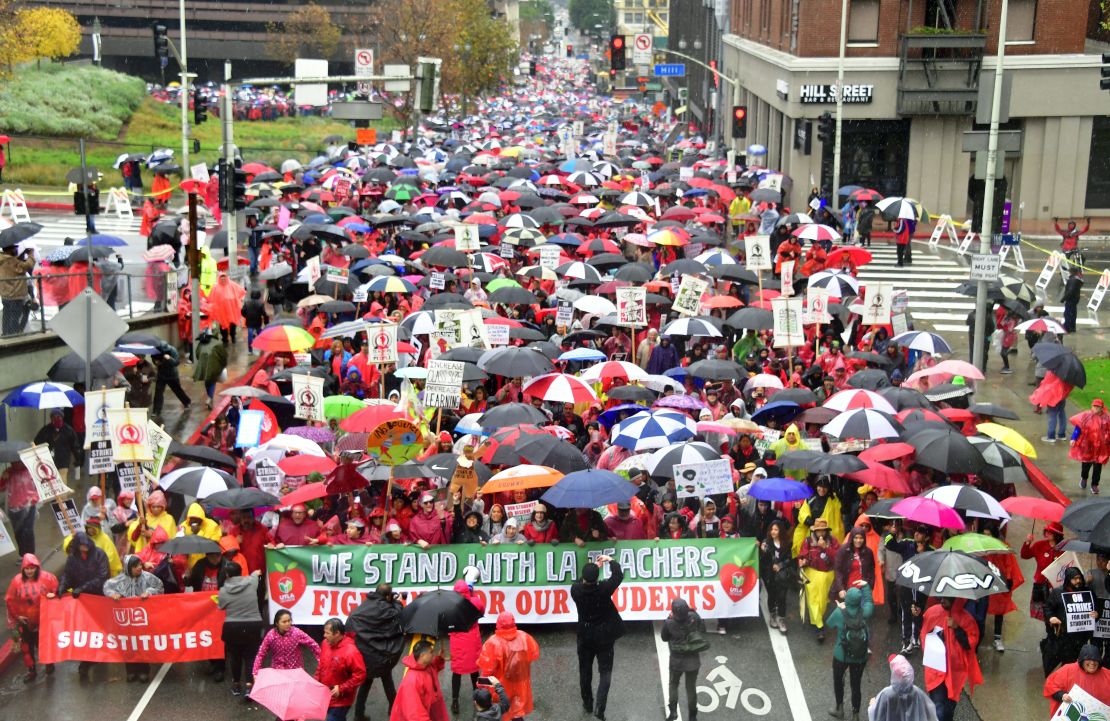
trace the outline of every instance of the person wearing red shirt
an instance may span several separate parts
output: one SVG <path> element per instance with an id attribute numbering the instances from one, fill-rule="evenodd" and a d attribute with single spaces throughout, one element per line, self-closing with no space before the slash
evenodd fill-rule
<path id="1" fill-rule="evenodd" d="M 433 644 L 424 639 L 414 644 L 411 656 L 406 657 L 401 661 L 407 670 L 397 691 L 397 695 L 391 708 L 390 721 L 413 721 L 417 720 L 438 721 L 449 721 L 448 711 L 439 681 L 439 674 L 446 665 L 442 654 L 447 648 L 446 644 L 442 645 L 440 655 L 436 654 Z"/>
<path id="2" fill-rule="evenodd" d="M 346 633 L 343 621 L 337 618 L 330 618 L 325 622 L 323 632 L 324 643 L 321 644 L 319 662 L 315 676 L 316 680 L 328 687 L 332 696 L 325 721 L 345 721 L 349 710 L 355 700 L 355 694 L 366 678 L 366 669 L 364 659 L 356 646 L 353 633 Z"/>
<path id="3" fill-rule="evenodd" d="M 42 570 L 40 560 L 34 554 L 28 553 L 22 557 L 20 573 L 12 579 L 5 595 L 8 627 L 12 634 L 13 639 L 19 643 L 27 670 L 24 680 L 29 683 L 36 678 L 36 660 L 38 645 L 40 613 L 43 598 L 50 594 L 55 594 L 58 589 L 58 580 L 52 573 Z M 53 673 L 53 665 L 46 665 L 45 670 L 48 675 Z"/>
<path id="4" fill-rule="evenodd" d="M 1063 526 L 1057 522 L 1052 522 L 1047 525 L 1043 531 L 1044 539 L 1034 542 L 1033 534 L 1029 534 L 1020 551 L 1021 559 L 1035 559 L 1035 571 L 1031 593 L 1030 608 L 1030 616 L 1040 620 L 1044 620 L 1044 607 L 1050 587 L 1047 580 L 1043 575 L 1043 571 L 1062 553 L 1057 547 L 1063 539 Z"/>
<path id="5" fill-rule="evenodd" d="M 642 521 L 631 513 L 631 504 L 628 500 L 616 505 L 617 513 L 604 519 L 605 524 L 611 536 L 619 540 L 646 540 L 646 533 Z"/>
<path id="6" fill-rule="evenodd" d="M 529 543 L 549 543 L 558 540 L 558 527 L 549 517 L 546 506 L 540 502 L 534 506 L 529 522 L 522 528 L 522 533 Z"/>
<path id="7" fill-rule="evenodd" d="M 309 544 L 309 540 L 317 537 L 322 530 L 320 524 L 316 519 L 307 519 L 307 508 L 302 504 L 297 504 L 292 507 L 289 517 L 281 519 L 276 529 L 272 532 L 270 540 L 274 547 L 281 548 L 288 546 L 301 546 Z"/>

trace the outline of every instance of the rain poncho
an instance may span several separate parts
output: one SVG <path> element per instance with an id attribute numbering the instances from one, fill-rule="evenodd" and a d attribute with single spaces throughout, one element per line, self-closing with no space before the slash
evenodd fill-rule
<path id="1" fill-rule="evenodd" d="M 22 557 L 20 572 L 11 581 L 5 595 L 8 629 L 16 629 L 20 618 L 27 619 L 25 624 L 28 629 L 38 629 L 42 599 L 49 593 L 56 593 L 58 589 L 58 580 L 53 574 L 43 570 L 39 559 L 33 554 L 27 553 Z M 35 568 L 39 571 L 34 579 L 26 579 L 21 571 L 28 568 Z"/>
<path id="2" fill-rule="evenodd" d="M 1105 464 L 1110 457 L 1110 416 L 1105 409 L 1100 413 L 1090 410 L 1077 414 L 1068 420 L 1076 428 L 1072 437 L 1075 441 L 1069 451 L 1069 457 L 1074 461 Z"/>
<path id="3" fill-rule="evenodd" d="M 868 721 L 937 721 L 935 706 L 926 693 L 914 685 L 914 668 L 906 658 L 900 655 L 895 655 L 890 658 L 891 682 L 889 686 L 880 691 L 868 710 Z"/>
<path id="4" fill-rule="evenodd" d="M 966 599 L 956 598 L 949 612 L 939 603 L 928 608 L 923 617 L 920 641 L 924 646 L 927 634 L 940 627 L 946 654 L 946 673 L 925 667 L 925 689 L 931 691 L 944 683 L 950 700 L 957 702 L 966 683 L 970 694 L 976 685 L 982 684 L 983 679 L 975 652 L 979 636 L 979 629 L 975 620 L 964 608 Z M 954 622 L 952 628 L 946 624 L 950 617 Z M 959 642 L 962 635 L 964 643 Z"/>
<path id="5" fill-rule="evenodd" d="M 476 624 L 466 631 L 449 633 L 450 642 L 451 668 L 452 672 L 458 674 L 468 674 L 478 671 L 478 658 L 482 648 L 482 642 L 478 624 Z M 483 615 L 485 611 L 485 603 L 482 597 L 474 593 L 465 580 L 461 579 L 454 584 L 454 591 L 468 599 Z"/>
<path id="6" fill-rule="evenodd" d="M 1101 661 L 1101 654 L 1094 645 L 1086 645 L 1081 649 L 1078 662 L 1067 664 L 1054 671 L 1047 679 L 1044 686 L 1044 696 L 1050 699 L 1050 715 L 1054 716 L 1060 703 L 1055 697 L 1056 694 L 1066 694 L 1076 685 L 1104 703 L 1110 700 L 1110 670 L 1100 666 L 1095 673 L 1089 673 L 1080 666 L 1084 660 Z"/>
<path id="7" fill-rule="evenodd" d="M 141 570 L 138 576 L 132 575 L 135 568 L 142 568 L 142 560 L 136 555 L 125 556 L 124 562 L 125 570 L 119 574 L 107 580 L 104 584 L 104 595 L 109 596 L 118 595 L 125 598 L 140 597 L 144 595 L 158 595 L 163 593 L 163 584 L 157 577 L 145 570 Z"/>
<path id="8" fill-rule="evenodd" d="M 105 553 L 109 566 L 109 575 L 117 575 L 122 569 L 122 564 L 113 538 L 101 529 L 97 529 L 94 533 L 90 533 L 86 528 L 86 534 L 95 546 Z M 67 550 L 74 536 L 70 535 L 63 540 L 62 547 L 63 551 Z"/>
<path id="9" fill-rule="evenodd" d="M 536 641 L 528 634 L 517 629 L 513 615 L 506 611 L 498 616 L 495 633 L 484 643 L 478 663 L 482 673 L 487 676 L 494 676 L 500 680 L 511 700 L 510 711 L 503 716 L 509 719 L 523 718 L 533 711 L 533 701 L 531 681 L 531 665 L 540 657 L 540 650 Z"/>
<path id="10" fill-rule="evenodd" d="M 212 322 L 219 325 L 219 327 L 226 330 L 233 325 L 243 325 L 243 319 L 241 308 L 245 290 L 238 284 L 231 281 L 226 274 L 220 273 L 217 281 L 210 291 L 207 296 L 207 313 Z"/>
<path id="11" fill-rule="evenodd" d="M 209 519 L 200 503 L 194 502 L 188 508 L 185 521 L 181 526 L 180 530 L 183 535 L 194 535 L 214 541 L 219 542 L 222 534 L 220 526 L 216 521 Z M 204 554 L 191 554 L 188 559 L 188 567 L 192 567 L 197 561 L 204 557 Z M 197 519 L 201 521 L 198 532 L 194 533 L 189 523 L 189 519 Z"/>
<path id="12" fill-rule="evenodd" d="M 781 459 L 787 452 L 806 450 L 806 446 L 802 439 L 797 425 L 790 424 L 780 439 L 771 444 L 770 449 L 776 453 L 776 459 Z M 798 469 L 784 468 L 783 474 L 787 477 L 800 481 L 805 481 L 808 474 L 805 469 Z M 839 538 L 841 534 L 835 534 Z"/>
<path id="13" fill-rule="evenodd" d="M 166 531 L 167 537 L 174 537 L 177 532 L 177 525 L 171 515 L 164 510 L 156 516 L 148 509 L 152 505 L 160 505 L 164 508 L 168 505 L 165 496 L 161 491 L 155 491 L 146 498 L 146 512 L 144 518 L 146 529 L 152 530 L 156 527 L 161 527 Z M 147 538 L 142 535 L 139 518 L 128 524 L 128 535 L 131 540 L 135 552 L 141 551 L 148 543 Z"/>
<path id="14" fill-rule="evenodd" d="M 815 495 L 806 500 L 798 510 L 797 519 L 797 524 L 794 530 L 792 549 L 793 554 L 797 556 L 814 520 L 822 518 L 828 522 L 830 533 L 834 539 L 844 538 L 845 533 L 842 516 L 841 504 L 838 498 L 830 492 L 826 496 Z"/>

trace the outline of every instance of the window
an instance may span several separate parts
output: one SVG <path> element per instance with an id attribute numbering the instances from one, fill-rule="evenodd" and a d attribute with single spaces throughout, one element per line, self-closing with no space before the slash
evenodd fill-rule
<path id="1" fill-rule="evenodd" d="M 1028 42 L 1034 40 L 1034 36 L 1036 9 L 1036 0 L 1010 0 L 1008 9 L 1007 26 L 1007 42 Z"/>
<path id="2" fill-rule="evenodd" d="M 1101 209 L 1110 208 L 1110 116 L 1095 116 L 1093 122 L 1085 207 L 1092 209 Z"/>
<path id="3" fill-rule="evenodd" d="M 873 43 L 878 42 L 879 16 L 880 0 L 851 0 L 847 38 L 848 43 Z"/>

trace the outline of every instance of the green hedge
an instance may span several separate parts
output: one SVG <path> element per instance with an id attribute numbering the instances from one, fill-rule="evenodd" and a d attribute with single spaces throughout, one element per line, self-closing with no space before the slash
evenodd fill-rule
<path id="1" fill-rule="evenodd" d="M 18 68 L 11 77 L 0 82 L 0 133 L 115 139 L 121 127 L 139 105 L 146 92 L 145 84 L 141 79 L 90 65 L 69 65 L 45 63 L 40 67 L 29 65 Z"/>

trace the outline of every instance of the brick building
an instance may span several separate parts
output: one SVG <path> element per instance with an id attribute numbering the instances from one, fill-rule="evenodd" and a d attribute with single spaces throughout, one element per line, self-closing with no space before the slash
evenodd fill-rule
<path id="1" fill-rule="evenodd" d="M 1001 0 L 849 0 L 840 184 L 859 184 L 920 199 L 929 210 L 966 218 L 982 190 L 983 158 L 976 173 L 975 153 L 964 152 L 965 131 L 985 129 L 994 74 Z M 1100 52 L 1110 51 L 1109 36 L 1099 29 L 1100 10 L 1098 0 L 1009 0 L 1005 68 L 1010 94 L 1008 118 L 1001 128 L 1018 132 L 1016 150 L 1005 153 L 1003 195 L 1023 204 L 1026 221 L 1075 216 L 1110 217 L 1110 93 L 1099 91 Z M 732 0 L 720 55 L 724 75 L 741 80 L 741 103 L 748 106 L 748 137 L 731 141 L 739 151 L 754 142 L 768 148 L 767 163 L 793 177 L 797 204 L 812 185 L 830 186 L 832 175 L 832 144 L 817 141 L 817 118 L 835 110 L 841 0 Z M 721 124 L 728 126 L 730 115 L 726 110 Z"/>

